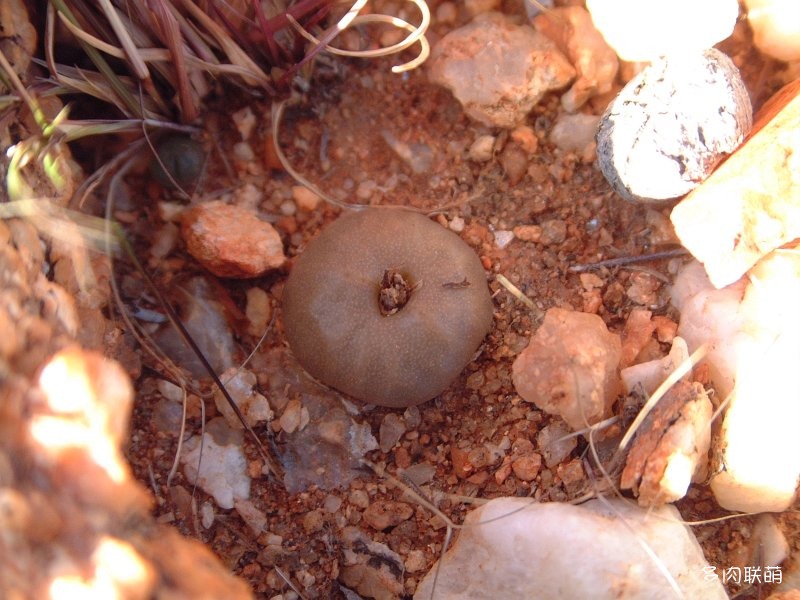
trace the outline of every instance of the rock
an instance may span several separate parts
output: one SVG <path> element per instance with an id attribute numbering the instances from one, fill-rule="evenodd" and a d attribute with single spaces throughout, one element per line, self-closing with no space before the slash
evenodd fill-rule
<path id="1" fill-rule="evenodd" d="M 289 400 L 279 420 L 280 427 L 285 433 L 290 434 L 296 431 L 301 431 L 309 422 L 310 418 L 308 409 L 303 406 L 301 401 L 297 398 Z"/>
<path id="2" fill-rule="evenodd" d="M 541 239 L 542 233 L 542 227 L 538 225 L 521 225 L 513 228 L 513 232 L 516 238 L 528 242 L 537 242 Z"/>
<path id="3" fill-rule="evenodd" d="M 551 219 L 541 222 L 541 235 L 538 241 L 547 246 L 562 244 L 566 239 L 567 231 L 567 225 L 566 221 L 559 219 Z"/>
<path id="4" fill-rule="evenodd" d="M 574 69 L 551 41 L 528 26 L 514 24 L 512 20 L 498 13 L 487 13 L 478 16 L 471 23 L 449 33 L 436 44 L 429 60 L 429 77 L 432 82 L 450 89 L 471 118 L 487 125 L 511 129 L 522 122 L 527 114 L 547 92 L 560 89 L 568 85 L 575 75 Z"/>
<path id="5" fill-rule="evenodd" d="M 233 366 L 236 347 L 232 333 L 232 326 L 228 322 L 225 306 L 231 306 L 227 302 L 232 302 L 223 287 L 206 277 L 196 276 L 186 281 L 179 279 L 173 281 L 176 295 L 173 305 L 179 305 L 181 309 L 181 322 L 215 372 L 220 373 Z M 208 378 L 209 374 L 172 324 L 167 323 L 157 331 L 153 337 L 159 349 L 178 365 L 190 372 L 195 378 Z"/>
<path id="6" fill-rule="evenodd" d="M 304 186 L 293 186 L 291 189 L 294 202 L 301 211 L 308 212 L 315 210 L 321 199 L 318 195 L 306 187 Z"/>
<path id="7" fill-rule="evenodd" d="M 264 334 L 273 314 L 269 296 L 263 289 L 256 287 L 251 287 L 246 292 L 246 296 L 247 302 L 245 312 L 248 321 L 247 332 L 252 336 L 260 337 Z"/>
<path id="8" fill-rule="evenodd" d="M 620 483 L 622 489 L 631 489 L 638 498 L 640 506 L 647 507 L 676 501 L 684 496 L 691 481 L 702 481 L 707 476 L 708 452 L 710 447 L 712 404 L 701 384 L 678 381 L 662 398 L 640 425 L 630 449 Z"/>
<path id="9" fill-rule="evenodd" d="M 468 156 L 471 160 L 482 163 L 487 162 L 492 159 L 494 150 L 495 136 L 489 135 L 481 135 L 472 143 L 468 151 Z"/>
<path id="10" fill-rule="evenodd" d="M 580 156 L 587 156 L 595 147 L 595 136 L 599 122 L 599 116 L 580 114 L 560 114 L 550 134 L 550 141 L 559 149 L 566 152 L 574 152 Z"/>
<path id="11" fill-rule="evenodd" d="M 703 51 L 731 35 L 738 16 L 738 2 L 734 0 L 708 0 L 704 2 L 694 2 L 690 0 L 655 0 L 645 3 L 634 0 L 587 0 L 586 5 L 593 22 L 605 40 L 623 60 L 634 62 L 641 61 L 650 61 L 662 56 Z"/>
<path id="12" fill-rule="evenodd" d="M 629 82 L 603 114 L 597 133 L 597 149 L 598 163 L 604 175 L 616 192 L 629 201 L 650 202 L 674 199 L 688 193 L 706 179 L 725 155 L 734 151 L 752 127 L 752 111 L 749 96 L 737 69 L 729 58 L 714 48 L 701 53 L 683 54 L 657 60 Z"/>
<path id="13" fill-rule="evenodd" d="M 668 355 L 662 358 L 630 366 L 621 370 L 621 377 L 626 393 L 637 391 L 649 397 L 665 379 L 680 365 L 689 358 L 688 348 L 684 339 L 680 337 L 675 337 Z"/>
<path id="14" fill-rule="evenodd" d="M 261 535 L 267 531 L 268 523 L 268 516 L 261 510 L 250 500 L 235 500 L 234 504 L 236 510 L 247 525 L 256 537 Z"/>
<path id="15" fill-rule="evenodd" d="M 413 514 L 413 508 L 408 504 L 401 502 L 386 500 L 378 500 L 370 504 L 366 509 L 363 514 L 364 521 L 378 531 L 382 531 L 390 527 L 393 527 L 410 518 Z"/>
<path id="16" fill-rule="evenodd" d="M 557 465 L 567 458 L 577 446 L 577 438 L 574 436 L 567 437 L 570 432 L 566 424 L 560 421 L 556 421 L 545 426 L 538 432 L 536 440 L 538 448 L 544 459 L 547 467 L 551 468 Z"/>
<path id="17" fill-rule="evenodd" d="M 200 435 L 195 435 L 185 442 L 183 452 L 180 458 L 186 478 L 192 483 L 196 481 L 198 486 L 214 498 L 219 508 L 232 509 L 236 500 L 248 500 L 250 492 L 250 479 L 247 474 L 247 461 L 243 451 L 241 433 L 230 429 L 223 418 L 214 418 L 208 424 L 202 438 L 202 449 Z"/>
<path id="18" fill-rule="evenodd" d="M 522 481 L 533 481 L 540 471 L 542 463 L 542 456 L 534 452 L 527 452 L 513 459 L 511 464 L 512 470 L 515 476 Z"/>
<path id="19" fill-rule="evenodd" d="M 650 340 L 655 329 L 655 325 L 651 320 L 652 313 L 647 310 L 637 308 L 630 311 L 622 333 L 620 367 L 624 369 L 635 363 L 636 358 Z"/>
<path id="20" fill-rule="evenodd" d="M 755 133 L 702 184 L 673 209 L 671 219 L 681 243 L 705 266 L 711 281 L 718 288 L 733 283 L 767 253 L 800 236 L 800 140 L 797 135 L 800 125 L 800 80 L 782 89 L 759 113 L 754 128 Z"/>
<path id="21" fill-rule="evenodd" d="M 597 31 L 587 10 L 581 6 L 566 6 L 554 8 L 535 17 L 533 21 L 534 28 L 554 41 L 561 52 L 565 54 L 577 71 L 577 77 L 571 88 L 561 97 L 562 106 L 569 112 L 574 112 L 593 96 L 604 94 L 611 91 L 619 68 L 619 63 L 615 52 L 606 42 L 601 34 Z"/>
<path id="22" fill-rule="evenodd" d="M 545 314 L 543 323 L 533 336 L 528 346 L 513 363 L 512 377 L 515 388 L 522 398 L 551 414 L 559 414 L 575 431 L 610 416 L 610 408 L 620 388 L 617 368 L 620 360 L 621 346 L 619 337 L 609 332 L 599 316 L 553 308 Z"/>
<path id="23" fill-rule="evenodd" d="M 529 498 L 498 498 L 469 513 L 454 545 L 445 555 L 439 571 L 435 564 L 419 585 L 414 596 L 415 600 L 478 598 L 546 598 L 641 599 L 682 597 L 724 600 L 727 596 L 719 580 L 704 581 L 704 568 L 708 566 L 701 549 L 688 527 L 680 523 L 680 515 L 674 507 L 667 506 L 647 511 L 620 500 L 592 500 L 580 506 L 557 503 L 540 504 Z M 667 579 L 652 556 L 645 551 L 644 543 L 670 573 L 671 580 Z"/>
<path id="24" fill-rule="evenodd" d="M 520 182 L 527 172 L 529 162 L 527 153 L 514 142 L 508 142 L 498 157 L 499 162 L 507 176 L 510 184 L 513 186 Z"/>
<path id="25" fill-rule="evenodd" d="M 753 31 L 754 44 L 765 54 L 782 61 L 795 61 L 800 60 L 800 4 L 792 0 L 744 0 L 744 4 L 747 9 L 747 16 L 748 22 Z"/>
<path id="26" fill-rule="evenodd" d="M 382 420 L 379 431 L 379 442 L 381 450 L 385 453 L 390 451 L 398 442 L 406 430 L 406 425 L 401 417 L 394 413 L 388 413 Z"/>
<path id="27" fill-rule="evenodd" d="M 274 415 L 265 397 L 255 390 L 256 382 L 256 375 L 250 371 L 234 367 L 224 372 L 221 378 L 229 394 L 238 407 L 247 424 L 252 427 L 265 421 L 271 421 Z M 214 394 L 215 405 L 230 427 L 234 429 L 243 429 L 243 425 L 220 390 L 215 387 Z"/>
<path id="28" fill-rule="evenodd" d="M 682 312 L 677 334 L 686 339 L 690 352 L 704 344 L 710 345 L 705 361 L 719 398 L 728 402 L 719 439 L 715 441 L 714 453 L 721 461 L 710 484 L 719 504 L 726 509 L 747 512 L 782 512 L 792 504 L 800 471 L 800 402 L 800 379 L 797 367 L 800 362 L 800 315 L 797 310 L 800 300 L 800 258 L 794 253 L 776 252 L 763 259 L 741 281 L 719 290 L 712 287 L 699 263 L 690 263 L 678 276 L 672 290 L 673 303 Z"/>
<path id="29" fill-rule="evenodd" d="M 749 543 L 750 551 L 750 558 L 746 564 L 755 565 L 762 565 L 766 567 L 776 567 L 789 557 L 790 551 L 790 546 L 774 514 L 764 513 L 757 516 L 754 525 Z"/>
<path id="30" fill-rule="evenodd" d="M 343 556 L 339 578 L 342 583 L 365 597 L 380 600 L 398 600 L 403 593 L 403 562 L 401 557 L 383 544 L 370 539 L 355 527 L 346 527 L 340 536 L 343 547 Z"/>
<path id="31" fill-rule="evenodd" d="M 513 240 L 515 236 L 513 232 L 508 230 L 494 230 L 494 238 L 496 246 L 500 249 L 506 248 Z"/>
<path id="32" fill-rule="evenodd" d="M 183 214 L 181 221 L 181 230 L 189 252 L 195 258 L 206 268 L 218 277 L 246 278 L 257 277 L 270 270 L 279 268 L 285 261 L 282 243 L 277 231 L 268 223 L 247 210 L 218 201 L 203 202 L 189 209 Z"/>

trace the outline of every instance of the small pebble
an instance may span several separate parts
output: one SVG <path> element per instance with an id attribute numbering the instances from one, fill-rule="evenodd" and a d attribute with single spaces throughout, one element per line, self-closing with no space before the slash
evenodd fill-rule
<path id="1" fill-rule="evenodd" d="M 575 431 L 609 417 L 612 404 L 621 388 L 618 370 L 621 353 L 621 343 L 618 335 L 610 332 L 600 316 L 559 308 L 551 308 L 546 313 L 542 324 L 536 331 L 525 350 L 517 356 L 512 366 L 513 386 L 522 398 L 548 413 L 560 415 Z"/>
<path id="2" fill-rule="evenodd" d="M 406 568 L 406 571 L 410 573 L 415 573 L 423 571 L 427 565 L 425 554 L 422 550 L 410 550 L 404 563 Z"/>
<path id="3" fill-rule="evenodd" d="M 341 507 L 343 502 L 341 498 L 333 494 L 329 494 L 325 499 L 323 505 L 324 508 L 327 512 L 332 514 L 338 512 Z"/>
<path id="4" fill-rule="evenodd" d="M 241 137 L 242 142 L 248 140 L 250 137 L 257 120 L 255 114 L 250 106 L 246 106 L 246 107 L 233 113 L 231 117 Z"/>
<path id="5" fill-rule="evenodd" d="M 528 155 L 515 143 L 511 142 L 506 145 L 499 156 L 499 161 L 509 179 L 509 183 L 513 186 L 520 182 L 527 172 L 528 164 Z"/>
<path id="6" fill-rule="evenodd" d="M 541 239 L 542 233 L 542 227 L 535 225 L 521 225 L 513 228 L 513 235 L 522 241 L 531 242 L 537 242 Z"/>
<path id="7" fill-rule="evenodd" d="M 385 453 L 390 451 L 400 439 L 406 430 L 406 425 L 401 417 L 394 413 L 388 413 L 383 419 L 380 426 L 379 435 L 379 442 L 381 450 Z"/>
<path id="8" fill-rule="evenodd" d="M 463 231 L 465 227 L 465 222 L 463 218 L 457 216 L 450 220 L 449 225 L 450 230 L 455 231 L 453 232 L 459 233 Z"/>
<path id="9" fill-rule="evenodd" d="M 215 519 L 215 515 L 213 506 L 210 502 L 206 501 L 201 505 L 200 510 L 200 516 L 201 524 L 204 529 L 210 529 Z"/>
<path id="10" fill-rule="evenodd" d="M 370 504 L 363 513 L 363 517 L 365 522 L 378 531 L 382 531 L 390 527 L 396 526 L 400 523 L 410 518 L 413 514 L 413 508 L 408 504 L 401 502 L 386 500 L 380 500 Z"/>
<path id="11" fill-rule="evenodd" d="M 584 290 L 588 291 L 604 287 L 604 281 L 597 275 L 593 273 L 581 273 L 579 277 L 581 284 Z"/>
<path id="12" fill-rule="evenodd" d="M 472 143 L 468 151 L 469 158 L 474 161 L 484 163 L 492 160 L 495 141 L 495 137 L 491 135 L 481 135 Z"/>
<path id="13" fill-rule="evenodd" d="M 534 131 L 530 126 L 524 125 L 519 125 L 511 133 L 510 137 L 518 146 L 530 156 L 536 153 L 538 146 L 538 139 Z"/>
<path id="14" fill-rule="evenodd" d="M 279 208 L 281 213 L 285 216 L 292 216 L 296 214 L 297 208 L 296 204 L 292 200 L 287 200 L 282 202 Z"/>
<path id="15" fill-rule="evenodd" d="M 418 427 L 421 423 L 421 414 L 420 410 L 418 406 L 413 406 L 406 409 L 403 414 L 406 424 L 409 429 L 414 429 Z"/>
<path id="16" fill-rule="evenodd" d="M 563 114 L 559 116 L 550 134 L 550 140 L 555 146 L 563 151 L 572 152 L 583 155 L 587 152 L 587 148 L 595 143 L 595 134 L 600 120 L 598 116 L 579 113 L 577 114 Z"/>
<path id="17" fill-rule="evenodd" d="M 350 503 L 359 508 L 364 509 L 368 507 L 370 502 L 369 497 L 366 491 L 359 489 L 355 489 L 350 492 L 348 499 Z"/>
<path id="18" fill-rule="evenodd" d="M 440 4 L 436 9 L 435 15 L 438 22 L 442 24 L 449 25 L 454 24 L 458 16 L 458 9 L 454 2 L 447 1 Z"/>
<path id="19" fill-rule="evenodd" d="M 305 186 L 292 186 L 292 196 L 297 207 L 302 211 L 309 212 L 314 210 L 319 203 L 320 197 Z"/>
<path id="20" fill-rule="evenodd" d="M 514 234 L 512 231 L 504 230 L 498 230 L 494 232 L 495 243 L 499 249 L 505 248 L 514 238 Z"/>
<path id="21" fill-rule="evenodd" d="M 184 394 L 180 387 L 166 380 L 158 380 L 157 388 L 160 394 L 165 398 L 174 402 L 182 402 Z"/>
<path id="22" fill-rule="evenodd" d="M 464 6 L 468 14 L 473 17 L 482 13 L 496 10 L 500 4 L 500 0 L 464 0 Z"/>
<path id="23" fill-rule="evenodd" d="M 279 420 L 280 425 L 282 430 L 287 433 L 292 433 L 297 430 L 302 430 L 309 421 L 309 416 L 308 409 L 302 406 L 301 400 L 293 399 L 288 402 L 284 411 Z"/>
<path id="24" fill-rule="evenodd" d="M 535 479 L 541 469 L 542 461 L 542 456 L 534 452 L 529 452 L 512 460 L 512 471 L 517 478 L 523 481 L 531 481 Z"/>
<path id="25" fill-rule="evenodd" d="M 233 145 L 233 153 L 234 157 L 240 161 L 245 162 L 250 162 L 255 160 L 255 154 L 252 148 L 249 143 L 245 142 L 239 142 Z"/>
<path id="26" fill-rule="evenodd" d="M 286 259 L 280 236 L 271 224 L 258 218 L 255 214 L 237 206 L 232 206 L 220 201 L 198 203 L 183 213 L 181 221 L 181 232 L 190 254 L 214 274 L 220 277 L 245 278 L 259 276 L 268 271 L 282 266 Z"/>
<path id="27" fill-rule="evenodd" d="M 577 439 L 575 436 L 564 439 L 570 432 L 568 426 L 562 421 L 555 421 L 541 429 L 537 435 L 537 445 L 548 468 L 552 468 L 560 463 L 574 450 L 577 445 Z"/>
<path id="28" fill-rule="evenodd" d="M 272 310 L 268 294 L 261 288 L 254 287 L 248 289 L 246 293 L 246 305 L 245 314 L 248 320 L 248 326 L 247 330 L 250 335 L 257 336 L 261 336 L 264 332 L 271 318 Z"/>
<path id="29" fill-rule="evenodd" d="M 547 246 L 561 244 L 566 240 L 567 226 L 566 221 L 554 219 L 552 220 L 547 220 L 542 222 L 542 230 L 540 242 Z"/>
<path id="30" fill-rule="evenodd" d="M 436 467 L 428 463 L 420 463 L 410 466 L 403 471 L 404 475 L 412 482 L 418 486 L 427 484 L 432 480 L 436 472 Z"/>
<path id="31" fill-rule="evenodd" d="M 323 509 L 316 509 L 306 513 L 303 517 L 302 521 L 303 527 L 306 533 L 314 533 L 319 531 L 325 526 L 325 515 Z"/>

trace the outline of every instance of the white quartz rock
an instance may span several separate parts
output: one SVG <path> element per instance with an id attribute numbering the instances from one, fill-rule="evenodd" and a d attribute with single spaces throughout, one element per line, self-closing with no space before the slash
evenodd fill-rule
<path id="1" fill-rule="evenodd" d="M 209 422 L 203 435 L 201 448 L 201 436 L 195 436 L 186 441 L 181 459 L 186 477 L 192 483 L 196 481 L 200 488 L 213 497 L 220 508 L 227 509 L 234 508 L 234 502 L 249 499 L 251 481 L 247 474 L 247 461 L 242 449 L 242 432 L 230 429 L 223 418 L 216 418 Z"/>
<path id="2" fill-rule="evenodd" d="M 414 600 L 445 600 L 469 598 L 550 598 L 634 599 L 703 598 L 708 600 L 728 598 L 717 578 L 706 578 L 704 570 L 708 565 L 696 540 L 674 507 L 666 506 L 648 511 L 619 500 L 593 500 L 579 506 L 557 503 L 538 504 L 533 499 L 505 497 L 492 500 L 469 514 L 455 544 L 445 555 L 433 596 L 431 592 L 436 571 L 436 564 L 418 586 Z"/>
<path id="3" fill-rule="evenodd" d="M 738 14 L 738 4 L 736 0 L 705 0 L 701 2 L 690 0 L 650 0 L 646 2 L 639 0 L 587 0 L 587 7 L 597 28 L 611 47 L 615 49 L 619 57 L 628 61 L 649 61 L 664 55 L 705 50 L 732 34 Z"/>
<path id="4" fill-rule="evenodd" d="M 714 454 L 720 458 L 711 486 L 719 504 L 727 509 L 749 512 L 780 512 L 787 509 L 794 499 L 800 473 L 800 324 L 800 257 L 796 253 L 776 251 L 764 258 L 740 281 L 718 290 L 713 287 L 699 264 L 691 263 L 678 276 L 672 291 L 672 300 L 682 313 L 677 334 L 685 338 L 691 352 L 702 344 L 708 344 L 710 350 L 706 358 L 710 375 L 720 399 L 727 399 L 728 404 Z"/>

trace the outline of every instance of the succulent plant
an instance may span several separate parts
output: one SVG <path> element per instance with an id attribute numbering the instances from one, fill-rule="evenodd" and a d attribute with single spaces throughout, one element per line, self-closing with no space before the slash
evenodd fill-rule
<path id="1" fill-rule="evenodd" d="M 422 403 L 444 391 L 471 359 L 492 324 L 492 304 L 482 264 L 470 247 L 456 235 L 420 214 L 403 210 L 374 208 L 342 216 L 312 241 L 294 264 L 283 293 L 283 319 L 287 341 L 301 365 L 320 381 L 365 402 L 390 407 L 405 407 Z"/>

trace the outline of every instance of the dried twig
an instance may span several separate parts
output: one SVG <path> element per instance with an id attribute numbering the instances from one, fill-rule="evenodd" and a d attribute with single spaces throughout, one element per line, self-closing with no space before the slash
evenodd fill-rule
<path id="1" fill-rule="evenodd" d="M 633 256 L 627 256 L 604 260 L 596 263 L 579 264 L 570 266 L 567 271 L 578 273 L 594 270 L 606 267 L 616 267 L 656 260 L 678 257 L 687 255 L 689 251 L 684 248 L 679 248 L 645 255 Z"/>

